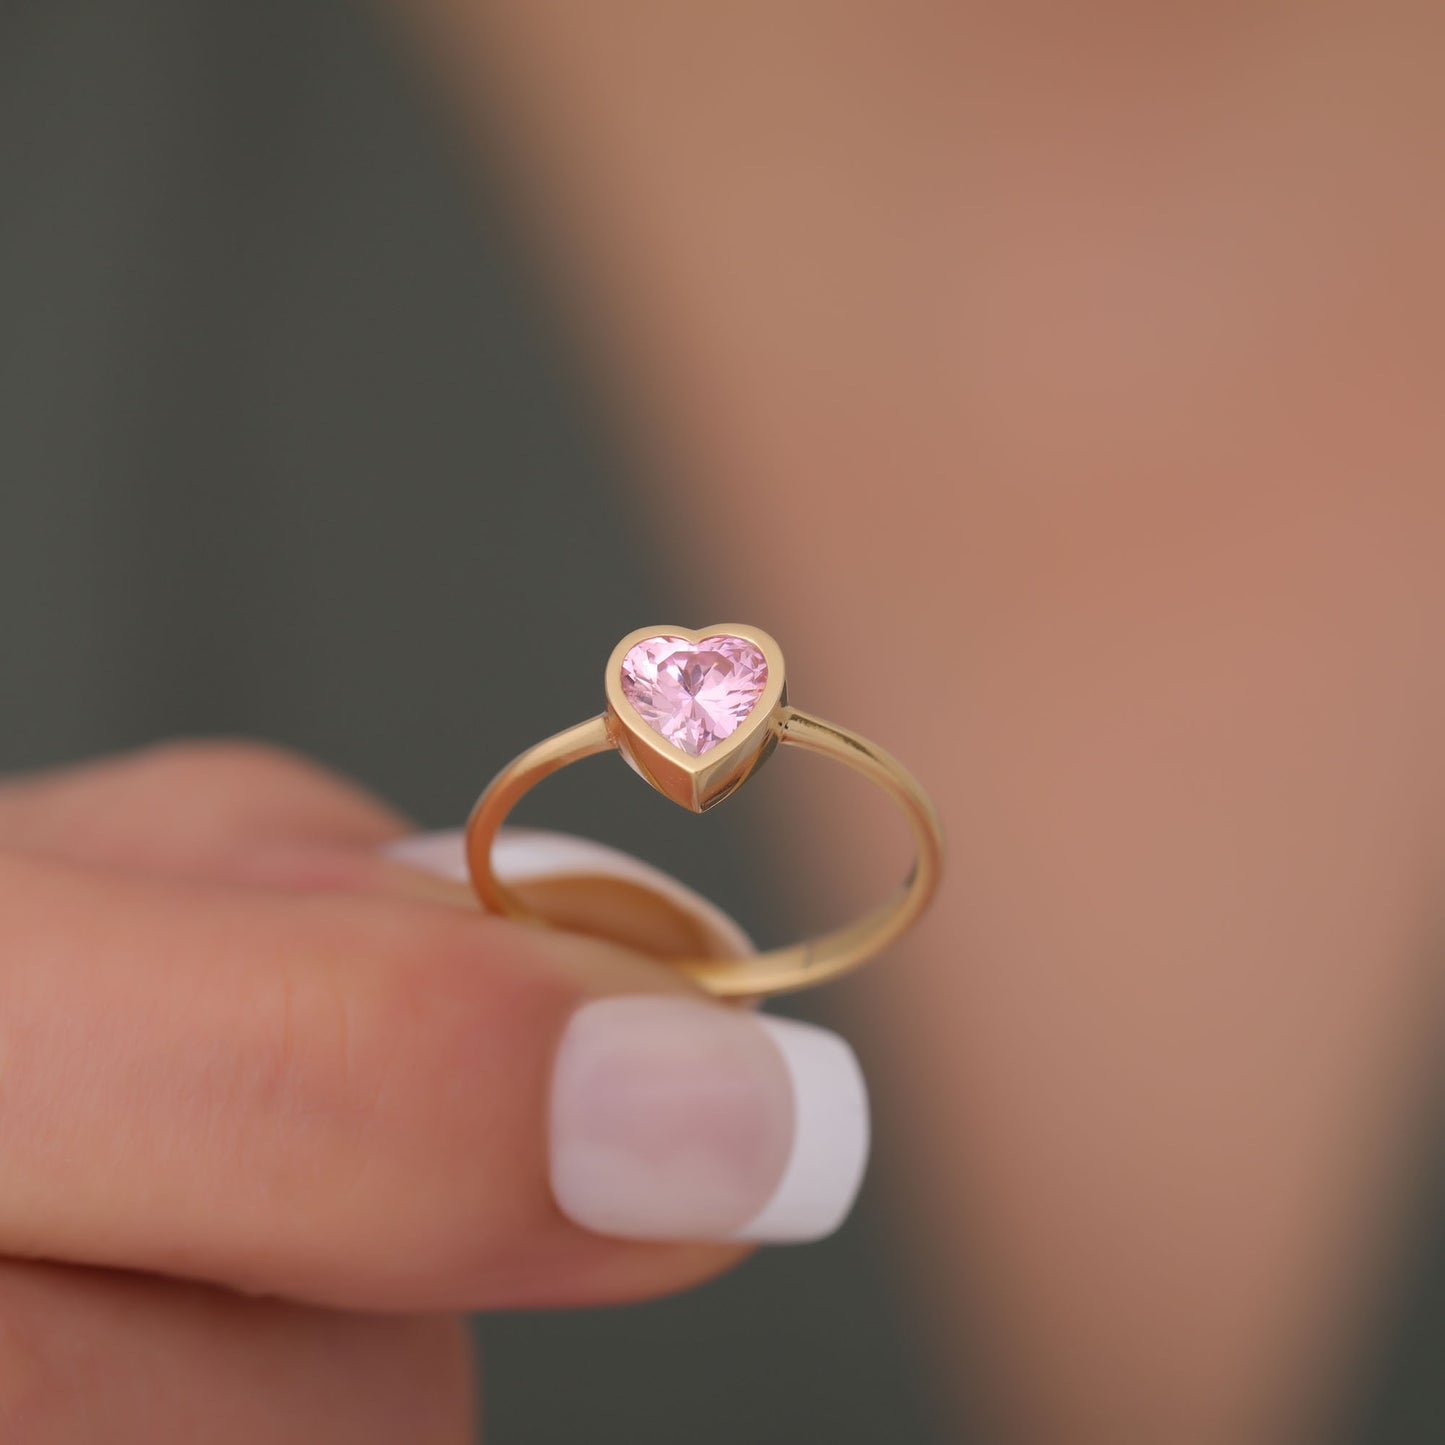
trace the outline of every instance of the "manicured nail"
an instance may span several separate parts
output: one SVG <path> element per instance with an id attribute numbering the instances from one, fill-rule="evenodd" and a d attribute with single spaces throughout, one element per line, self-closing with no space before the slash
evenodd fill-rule
<path id="1" fill-rule="evenodd" d="M 551 1133 L 553 1190 L 562 1211 L 593 1232 L 640 1238 L 802 1242 L 825 1237 L 845 1219 L 861 1182 L 870 1144 L 867 1093 L 855 1056 L 841 1037 L 814 1026 L 687 998 L 627 997 L 590 1002 L 573 1015 L 559 1051 L 553 1088 Z M 620 850 L 568 834 L 508 828 L 494 844 L 493 865 L 502 881 L 513 884 L 572 877 L 604 877 L 639 886 L 693 918 L 719 957 L 752 953 L 752 941 L 730 916 L 668 874 Z M 466 882 L 463 834 L 450 831 L 401 838 L 384 850 L 393 861 L 442 879 Z"/>
<path id="2" fill-rule="evenodd" d="M 502 830 L 494 845 L 492 859 L 497 878 L 510 885 L 572 877 L 599 877 L 639 886 L 692 919 L 707 942 L 709 955 L 728 958 L 754 952 L 754 945 L 746 933 L 727 913 L 671 875 L 623 851 L 574 835 L 540 830 L 509 828 Z M 393 861 L 440 878 L 461 883 L 467 882 L 464 836 L 460 829 L 407 836 L 388 844 L 383 851 Z"/>
<path id="3" fill-rule="evenodd" d="M 858 1192 L 867 1158 L 869 1129 L 866 1089 L 855 1056 L 841 1037 L 814 1026 L 682 997 L 611 997 L 584 1004 L 568 1023 L 555 1063 L 550 1112 L 551 1183 L 557 1204 L 572 1221 L 593 1232 L 631 1238 L 805 1242 L 831 1234 L 846 1217 Z"/>

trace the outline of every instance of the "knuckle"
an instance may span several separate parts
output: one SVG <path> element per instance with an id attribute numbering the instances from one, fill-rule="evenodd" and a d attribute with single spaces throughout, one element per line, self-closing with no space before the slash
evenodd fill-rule
<path id="1" fill-rule="evenodd" d="M 272 1215 L 326 1214 L 328 1246 L 340 1252 L 372 1248 L 383 1221 L 389 1252 L 401 1248 L 411 1273 L 443 1279 L 466 1267 L 480 1240 L 479 1222 L 519 1191 L 516 1178 L 535 1173 L 528 1150 L 541 1148 L 541 1128 L 530 1126 L 534 1093 L 539 1121 L 550 1025 L 545 1016 L 560 1011 L 563 986 L 539 979 L 535 971 L 497 962 L 473 918 L 409 914 L 403 924 L 380 907 L 361 921 L 329 922 L 305 952 L 316 960 L 270 976 L 258 996 L 246 1045 L 237 1053 L 239 1077 L 222 1086 L 239 1105 L 238 1171 Z"/>
<path id="2" fill-rule="evenodd" d="M 237 1132 L 255 1177 L 268 1191 L 315 1193 L 317 1179 L 326 1179 L 326 1193 L 333 1196 L 364 1172 L 373 1185 L 384 1185 L 387 1166 L 399 1153 L 425 1150 L 436 1091 L 432 1084 L 437 1059 L 450 1051 L 447 1039 L 457 1013 L 427 1007 L 428 975 L 452 967 L 446 960 L 445 926 L 411 918 L 403 931 L 381 907 L 361 914 L 323 898 L 298 903 L 298 947 L 287 964 L 258 972 L 220 1091 L 234 1103 Z"/>
<path id="3" fill-rule="evenodd" d="M 468 1008 L 462 970 L 476 974 L 475 946 L 465 960 L 448 921 L 408 917 L 404 929 L 393 932 L 395 920 L 380 914 L 373 920 L 342 917 L 323 898 L 304 911 L 322 916 L 314 921 L 309 943 L 290 967 L 269 973 L 263 985 L 257 1046 L 252 1052 L 250 1094 L 266 1115 L 304 1122 L 343 1123 L 349 1131 L 381 1129 L 391 1111 L 409 1102 L 410 1090 L 431 1060 L 446 1048 L 445 1036 Z M 452 1005 L 445 1010 L 430 1006 L 440 986 Z"/>
<path id="4" fill-rule="evenodd" d="M 267 1187 L 310 1189 L 319 1169 L 346 1174 L 348 1157 L 360 1157 L 377 1128 L 397 1054 L 396 1041 L 378 1018 L 373 982 L 364 969 L 306 965 L 277 971 L 261 988 L 249 1045 L 237 1051 L 230 1093 L 237 1103 L 241 1128 L 256 1140 L 247 1151 Z"/>

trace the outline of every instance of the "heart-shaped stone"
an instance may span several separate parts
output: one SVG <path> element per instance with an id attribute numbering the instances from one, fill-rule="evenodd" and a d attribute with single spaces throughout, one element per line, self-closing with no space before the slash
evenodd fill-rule
<path id="1" fill-rule="evenodd" d="M 647 638 L 633 646 L 623 658 L 621 684 L 623 694 L 647 724 L 681 751 L 693 756 L 703 755 L 732 734 L 754 710 L 767 682 L 768 666 L 762 651 L 750 640 L 727 634 L 717 634 L 696 642 L 665 634 Z"/>

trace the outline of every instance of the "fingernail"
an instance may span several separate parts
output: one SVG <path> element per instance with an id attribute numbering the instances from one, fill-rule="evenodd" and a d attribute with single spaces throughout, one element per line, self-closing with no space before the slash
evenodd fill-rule
<path id="1" fill-rule="evenodd" d="M 630 1238 L 804 1242 L 826 1237 L 844 1221 L 858 1192 L 867 1158 L 869 1131 L 866 1088 L 853 1051 L 839 1036 L 815 1026 L 680 997 L 610 997 L 583 1005 L 569 1021 L 555 1062 L 550 1111 L 551 1182 L 557 1204 L 572 1221 L 593 1232 Z"/>
<path id="2" fill-rule="evenodd" d="M 642 889 L 690 920 L 707 956 L 732 957 L 754 952 L 754 944 L 743 929 L 716 905 L 669 874 L 625 852 L 585 838 L 550 831 L 509 828 L 498 834 L 491 859 L 498 879 L 511 886 L 570 878 L 606 878 Z M 467 882 L 464 835 L 459 829 L 404 837 L 386 845 L 384 852 L 393 861 L 422 872 L 457 883 Z"/>

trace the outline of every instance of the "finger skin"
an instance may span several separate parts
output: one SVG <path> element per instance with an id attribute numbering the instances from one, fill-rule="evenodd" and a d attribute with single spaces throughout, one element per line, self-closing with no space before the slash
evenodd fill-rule
<path id="1" fill-rule="evenodd" d="M 738 1258 L 735 1248 L 605 1241 L 566 1222 L 547 1186 L 545 1119 L 551 1059 L 569 1015 L 589 996 L 684 989 L 676 976 L 611 946 L 450 909 L 380 897 L 301 894 L 125 875 L 0 853 L 0 1131 L 6 1166 L 0 1181 L 0 1253 L 183 1275 L 335 1306 L 419 1310 L 596 1303 L 647 1296 L 695 1283 Z"/>
<path id="2" fill-rule="evenodd" d="M 211 1445 L 397 1445 L 465 1445 L 474 1438 L 470 1347 L 462 1321 L 455 1316 L 348 1314 L 269 1300 L 249 1299 L 215 1288 L 114 1272 L 28 1264 L 0 1264 L 0 1439 L 32 1445 L 141 1445 L 201 1441 Z"/>
<path id="3" fill-rule="evenodd" d="M 219 739 L 168 742 L 123 755 L 0 781 L 0 846 L 78 862 L 199 877 L 305 884 L 331 859 L 341 883 L 351 880 L 343 868 L 347 854 L 359 864 L 384 843 L 409 831 L 406 820 L 363 788 L 299 754 L 263 742 Z"/>

